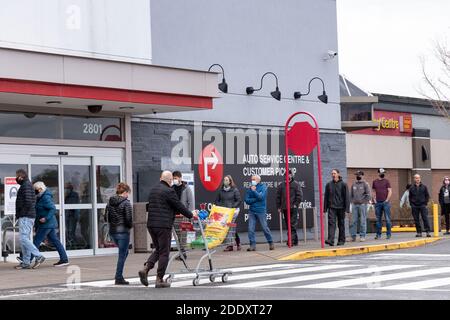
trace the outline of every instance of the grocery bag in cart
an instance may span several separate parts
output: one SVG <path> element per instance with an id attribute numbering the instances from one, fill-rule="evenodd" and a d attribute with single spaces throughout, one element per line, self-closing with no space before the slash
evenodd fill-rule
<path id="1" fill-rule="evenodd" d="M 204 232 L 206 241 L 209 249 L 215 248 L 223 243 L 226 238 L 230 228 L 231 223 L 235 214 L 236 210 L 235 208 L 229 208 L 213 205 L 208 218 L 206 221 L 205 231 Z M 191 248 L 205 248 L 205 244 L 201 236 L 196 239 L 196 240 L 191 242 Z"/>

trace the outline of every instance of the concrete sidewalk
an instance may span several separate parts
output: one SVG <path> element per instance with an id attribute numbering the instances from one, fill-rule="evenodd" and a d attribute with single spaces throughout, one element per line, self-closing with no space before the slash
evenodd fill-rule
<path id="1" fill-rule="evenodd" d="M 382 240 L 373 240 L 375 235 L 369 234 L 366 242 L 347 242 L 344 246 L 320 248 L 320 243 L 309 239 L 306 244 L 300 241 L 299 246 L 288 248 L 285 244 L 275 243 L 275 250 L 269 251 L 267 243 L 258 243 L 256 252 L 246 252 L 248 246 L 244 245 L 241 251 L 223 252 L 223 247 L 219 247 L 217 251 L 213 256 L 213 264 L 215 268 L 226 268 L 277 263 L 293 257 L 305 255 L 305 252 L 318 252 L 302 258 L 313 258 L 323 256 L 336 256 L 341 254 L 332 254 L 337 250 L 351 250 L 350 254 L 364 253 L 355 247 L 368 248 L 375 245 L 380 245 L 388 247 L 394 244 L 403 243 L 403 247 L 408 247 L 407 243 L 414 243 L 413 246 L 424 245 L 426 240 L 436 240 L 440 238 L 418 238 L 422 241 L 416 242 L 415 233 L 402 233 L 393 233 L 391 240 L 386 240 L 384 235 Z M 6 263 L 0 262 L 0 289 L 8 289 L 62 284 L 66 283 L 72 272 L 70 267 L 56 268 L 51 265 L 57 260 L 48 260 L 37 270 L 14 270 L 15 263 Z M 114 278 L 117 256 L 91 256 L 80 258 L 71 258 L 71 266 L 79 266 L 81 273 L 81 282 L 100 280 L 110 280 Z M 130 254 L 127 260 L 124 273 L 125 278 L 137 278 L 137 272 L 141 269 L 149 254 Z M 201 250 L 193 250 L 188 253 L 188 263 L 191 268 L 195 267 L 199 257 L 205 252 Z M 182 269 L 182 263 L 177 260 L 171 269 L 177 271 Z M 149 275 L 154 275 L 156 270 L 154 268 Z"/>

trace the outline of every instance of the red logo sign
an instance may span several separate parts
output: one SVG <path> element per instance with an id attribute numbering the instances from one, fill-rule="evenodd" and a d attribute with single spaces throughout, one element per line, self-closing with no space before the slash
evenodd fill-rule
<path id="1" fill-rule="evenodd" d="M 317 134 L 316 129 L 311 126 L 309 122 L 296 122 L 288 132 L 288 148 L 293 151 L 295 155 L 309 155 L 317 145 Z"/>
<path id="2" fill-rule="evenodd" d="M 223 160 L 221 155 L 215 147 L 211 144 L 208 144 L 203 150 L 200 154 L 198 167 L 199 175 L 201 181 L 206 190 L 210 191 L 214 191 L 218 189 L 222 182 L 223 174 Z"/>
<path id="3" fill-rule="evenodd" d="M 377 127 L 372 129 L 367 129 L 357 130 L 350 133 L 363 134 L 375 135 L 396 136 L 411 136 L 413 131 L 412 122 L 412 117 L 410 113 L 406 113 L 394 112 L 386 111 L 374 110 L 374 116 L 373 121 L 377 123 Z"/>

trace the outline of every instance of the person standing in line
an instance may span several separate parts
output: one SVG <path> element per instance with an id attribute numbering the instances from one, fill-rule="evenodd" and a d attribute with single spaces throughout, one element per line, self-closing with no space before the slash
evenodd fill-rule
<path id="1" fill-rule="evenodd" d="M 173 174 L 169 171 L 164 171 L 161 175 L 159 183 L 153 187 L 150 191 L 148 203 L 148 212 L 147 227 L 153 242 L 155 248 L 153 252 L 149 257 L 144 265 L 144 269 L 140 270 L 138 274 L 141 282 L 144 286 L 148 286 L 148 274 L 158 261 L 157 278 L 156 276 L 155 288 L 165 288 L 170 287 L 170 283 L 163 279 L 168 265 L 171 245 L 172 230 L 176 213 L 179 213 L 190 219 L 193 218 L 193 213 L 184 206 L 179 199 L 175 191 L 172 187 L 173 183 Z"/>
<path id="2" fill-rule="evenodd" d="M 420 217 L 422 218 L 425 231 L 427 237 L 431 237 L 430 231 L 431 231 L 430 225 L 428 219 L 428 210 L 427 205 L 429 201 L 430 196 L 429 195 L 428 189 L 421 181 L 421 176 L 415 173 L 414 178 L 415 183 L 410 187 L 409 192 L 409 199 L 412 210 L 412 213 L 415 221 L 417 234 L 416 233 L 416 237 L 422 237 L 422 230 L 421 226 Z"/>
<path id="3" fill-rule="evenodd" d="M 275 249 L 272 238 L 271 232 L 268 226 L 267 221 L 267 211 L 266 207 L 267 193 L 267 186 L 261 183 L 261 178 L 259 175 L 255 175 L 250 179 L 252 179 L 251 186 L 246 192 L 245 203 L 250 206 L 248 216 L 249 221 L 248 232 L 250 246 L 247 251 L 256 251 L 256 240 L 255 233 L 256 221 L 258 220 L 263 230 L 266 239 L 269 245 L 269 250 L 273 250 Z"/>
<path id="4" fill-rule="evenodd" d="M 356 242 L 357 227 L 360 222 L 360 241 L 363 242 L 365 241 L 367 226 L 367 213 L 368 205 L 371 199 L 371 192 L 370 187 L 367 182 L 363 178 L 364 172 L 360 170 L 355 173 L 356 177 L 356 181 L 352 185 L 350 193 L 350 198 L 352 206 L 352 222 L 350 228 L 351 237 L 353 242 Z"/>
<path id="5" fill-rule="evenodd" d="M 349 193 L 347 185 L 343 180 L 338 169 L 333 169 L 331 174 L 333 179 L 329 182 L 328 182 L 325 188 L 324 201 L 324 209 L 325 213 L 328 213 L 328 239 L 324 242 L 330 246 L 334 246 L 335 239 L 336 221 L 339 229 L 338 241 L 337 245 L 345 245 L 345 213 L 349 211 L 350 201 Z"/>
<path id="6" fill-rule="evenodd" d="M 298 237 L 296 228 L 298 223 L 298 210 L 303 199 L 303 195 L 300 184 L 294 179 L 294 175 L 291 169 L 288 173 L 289 175 L 290 197 L 290 226 L 287 226 L 288 221 L 287 210 L 287 203 L 286 184 L 284 180 L 278 185 L 277 190 L 276 203 L 278 211 L 283 213 L 286 226 L 291 228 L 291 241 L 293 246 L 298 246 Z"/>
<path id="7" fill-rule="evenodd" d="M 59 261 L 52 265 L 56 267 L 61 267 L 69 265 L 67 254 L 57 235 L 58 223 L 56 216 L 56 208 L 54 203 L 52 194 L 43 182 L 39 181 L 33 184 L 33 186 L 36 193 L 36 234 L 34 238 L 34 245 L 39 249 L 40 244 L 47 238 L 56 249 L 59 255 Z"/>
<path id="8" fill-rule="evenodd" d="M 392 195 L 392 189 L 389 180 L 385 178 L 385 169 L 381 168 L 377 170 L 380 177 L 373 181 L 372 185 L 373 193 L 374 197 L 373 202 L 375 205 L 375 212 L 377 220 L 376 225 L 376 235 L 375 240 L 381 239 L 382 229 L 382 223 L 383 211 L 385 216 L 386 222 L 386 239 L 391 239 L 391 226 L 392 228 L 391 219 L 391 208 L 390 199 Z"/>
<path id="9" fill-rule="evenodd" d="M 439 194 L 439 203 L 441 207 L 441 215 L 445 216 L 446 231 L 443 235 L 449 235 L 450 233 L 450 179 L 447 175 L 443 180 L 443 184 L 440 189 Z"/>
<path id="10" fill-rule="evenodd" d="M 240 193 L 234 182 L 233 178 L 229 174 L 223 178 L 223 183 L 218 193 L 214 204 L 220 206 L 228 208 L 234 208 L 239 209 L 242 202 Z M 240 242 L 240 238 L 237 232 L 235 232 L 235 236 L 236 250 L 239 251 L 241 250 Z M 226 247 L 223 251 L 233 251 L 233 245 L 232 243 Z M 232 223 L 236 223 L 237 215 L 234 215 Z"/>
<path id="11" fill-rule="evenodd" d="M 16 210 L 15 217 L 18 222 L 22 254 L 22 262 L 14 268 L 18 269 L 36 269 L 45 261 L 45 257 L 38 250 L 31 240 L 31 237 L 36 216 L 36 201 L 35 192 L 27 173 L 23 168 L 16 171 L 16 181 L 20 186 L 19 190 L 18 190 L 15 204 Z M 35 256 L 35 261 L 33 266 L 31 266 L 31 257 Z"/>
<path id="12" fill-rule="evenodd" d="M 188 210 L 193 211 L 195 208 L 193 192 L 186 182 L 182 180 L 182 175 L 180 171 L 173 171 L 173 187 L 179 199 Z M 180 243 L 181 254 L 183 254 L 185 260 L 187 257 L 186 250 L 183 244 Z M 181 233 L 179 229 L 176 229 L 178 239 L 181 239 Z M 182 260 L 180 255 L 175 259 Z"/>
<path id="13" fill-rule="evenodd" d="M 119 183 L 116 187 L 116 194 L 110 198 L 106 209 L 107 220 L 109 224 L 109 233 L 114 242 L 117 246 L 119 251 L 115 277 L 115 285 L 127 285 L 130 283 L 124 279 L 123 274 L 124 266 L 129 252 L 130 236 L 130 231 L 133 226 L 133 219 L 132 215 L 133 211 L 130 200 L 128 199 L 131 188 L 125 183 Z"/>

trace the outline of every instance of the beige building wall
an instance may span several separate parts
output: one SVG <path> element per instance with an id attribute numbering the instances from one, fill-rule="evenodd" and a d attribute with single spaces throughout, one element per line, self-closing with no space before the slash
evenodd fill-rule
<path id="1" fill-rule="evenodd" d="M 432 169 L 450 169 L 450 140 L 431 139 L 431 165 Z"/>

